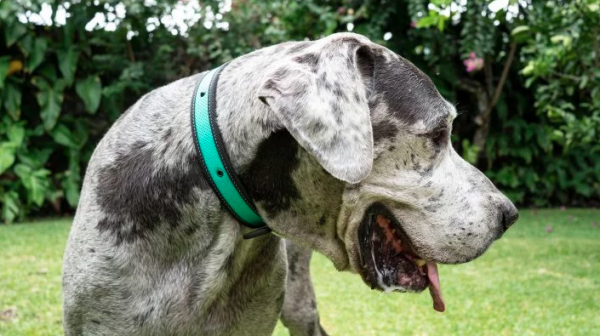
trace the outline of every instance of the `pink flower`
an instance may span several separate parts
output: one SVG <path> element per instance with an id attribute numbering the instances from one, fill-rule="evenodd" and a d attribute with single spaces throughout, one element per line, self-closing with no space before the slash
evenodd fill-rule
<path id="1" fill-rule="evenodd" d="M 417 21 L 411 21 L 410 26 L 412 28 L 416 28 L 417 26 Z"/>
<path id="2" fill-rule="evenodd" d="M 341 15 L 343 15 L 346 11 L 345 7 L 342 6 L 338 8 L 338 13 Z"/>
<path id="3" fill-rule="evenodd" d="M 550 226 L 548 226 L 547 225 L 546 230 L 547 233 L 551 233 L 553 230 L 554 229 Z"/>
<path id="4" fill-rule="evenodd" d="M 476 56 L 475 52 L 471 52 L 468 59 L 464 60 L 463 62 L 466 68 L 466 71 L 470 73 L 476 71 L 480 70 L 482 69 L 484 65 L 484 61 L 482 58 L 476 57 Z"/>

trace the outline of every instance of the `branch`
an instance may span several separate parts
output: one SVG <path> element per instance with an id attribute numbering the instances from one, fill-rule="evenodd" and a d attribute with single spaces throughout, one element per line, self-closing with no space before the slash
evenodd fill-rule
<path id="1" fill-rule="evenodd" d="M 481 84 L 477 81 L 466 78 L 461 78 L 456 82 L 457 87 L 463 90 L 474 94 L 480 92 L 482 89 Z"/>
<path id="2" fill-rule="evenodd" d="M 561 73 L 554 71 L 552 71 L 551 74 L 557 76 L 561 78 L 572 80 L 576 82 L 582 81 L 581 80 L 581 78 L 577 76 Z"/>
<path id="3" fill-rule="evenodd" d="M 595 66 L 596 68 L 600 68 L 600 46 L 598 34 L 598 28 L 595 28 L 594 31 L 594 48 L 595 62 Z"/>
<path id="4" fill-rule="evenodd" d="M 513 41 L 510 46 L 509 54 L 504 66 L 501 76 L 495 91 L 492 99 L 484 115 L 487 116 L 489 115 L 495 106 L 499 98 L 502 91 L 504 85 L 508 76 L 509 71 L 514 59 L 514 56 L 517 48 L 517 44 Z"/>
<path id="5" fill-rule="evenodd" d="M 486 61 L 484 67 L 484 72 L 487 88 L 487 92 L 488 96 L 491 96 L 494 91 L 493 86 L 493 75 L 491 63 L 491 59 L 490 57 L 486 57 Z"/>
<path id="6" fill-rule="evenodd" d="M 127 40 L 127 51 L 128 57 L 132 63 L 135 63 L 136 61 L 135 56 L 130 40 Z"/>

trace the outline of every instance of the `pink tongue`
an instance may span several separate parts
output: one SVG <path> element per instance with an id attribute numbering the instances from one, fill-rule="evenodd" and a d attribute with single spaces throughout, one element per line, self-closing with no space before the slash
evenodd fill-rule
<path id="1" fill-rule="evenodd" d="M 429 289 L 431 296 L 433 300 L 433 307 L 436 311 L 441 312 L 445 312 L 445 304 L 442 295 L 440 287 L 439 277 L 436 263 L 428 260 L 427 265 L 427 276 L 430 282 Z"/>

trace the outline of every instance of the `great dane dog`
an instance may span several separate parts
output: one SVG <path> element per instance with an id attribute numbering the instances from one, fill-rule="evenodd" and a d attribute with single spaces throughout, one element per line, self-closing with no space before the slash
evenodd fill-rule
<path id="1" fill-rule="evenodd" d="M 322 253 L 341 271 L 357 272 L 368 286 L 384 291 L 419 292 L 429 287 L 436 309 L 444 310 L 435 263 L 465 263 L 481 255 L 518 217 L 517 209 L 482 173 L 462 159 L 452 148 L 449 136 L 456 109 L 441 96 L 430 79 L 407 60 L 359 35 L 344 33 L 314 41 L 290 42 L 261 49 L 231 61 L 222 71 L 217 88 L 217 121 L 234 168 L 272 233 L 248 240 L 241 238 L 248 230 L 232 217 L 211 189 L 201 169 L 190 126 L 190 104 L 199 75 L 184 78 L 147 94 L 126 112 L 105 135 L 89 162 L 78 208 L 65 253 L 63 282 L 65 331 L 67 335 L 271 335 L 280 315 L 293 335 L 317 335 L 325 333 L 320 329 L 308 273 L 309 249 Z M 287 247 L 285 239 L 298 244 Z"/>

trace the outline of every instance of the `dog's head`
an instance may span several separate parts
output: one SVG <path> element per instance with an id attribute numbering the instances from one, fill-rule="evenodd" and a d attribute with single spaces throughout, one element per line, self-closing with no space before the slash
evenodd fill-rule
<path id="1" fill-rule="evenodd" d="M 407 60 L 359 35 L 337 34 L 321 40 L 309 42 L 272 64 L 266 71 L 257 96 L 282 127 L 260 145 L 254 161 L 242 176 L 270 227 L 282 236 L 320 251 L 331 259 L 338 269 L 355 271 L 372 287 L 386 290 L 421 291 L 438 278 L 433 274 L 436 263 L 463 263 L 479 257 L 518 217 L 517 209 L 481 172 L 463 160 L 454 150 L 450 142 L 451 127 L 456 114 L 454 106 L 442 98 L 430 79 Z"/>

